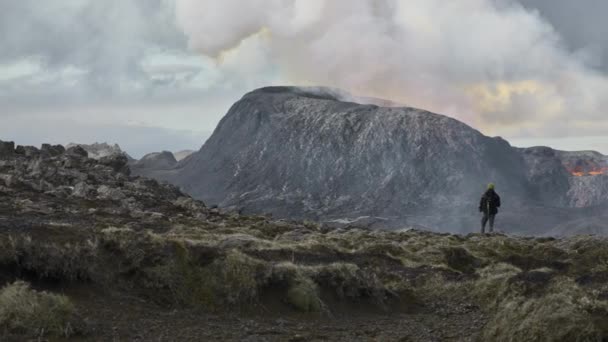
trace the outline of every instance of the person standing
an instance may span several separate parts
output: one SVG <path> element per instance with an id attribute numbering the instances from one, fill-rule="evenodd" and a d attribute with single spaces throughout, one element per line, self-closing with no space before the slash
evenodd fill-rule
<path id="1" fill-rule="evenodd" d="M 489 221 L 489 231 L 493 233 L 494 227 L 495 218 L 498 212 L 498 209 L 501 205 L 501 201 L 500 196 L 496 193 L 494 184 L 490 183 L 486 191 L 481 198 L 479 207 L 479 211 L 483 213 L 481 224 L 481 233 L 484 234 L 486 225 Z"/>

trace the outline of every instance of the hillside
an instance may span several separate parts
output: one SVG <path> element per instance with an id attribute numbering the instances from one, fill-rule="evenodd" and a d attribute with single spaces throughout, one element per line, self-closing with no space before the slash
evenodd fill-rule
<path id="1" fill-rule="evenodd" d="M 172 186 L 129 175 L 126 156 L 116 155 L 98 160 L 88 158 L 85 149 L 46 145 L 42 149 L 15 147 L 13 143 L 0 142 L 0 296 L 0 333 L 3 340 L 46 337 L 68 337 L 75 340 L 234 340 L 253 339 L 283 341 L 423 340 L 427 341 L 600 340 L 608 337 L 607 239 L 584 236 L 565 239 L 441 234 L 413 230 L 373 231 L 354 226 L 338 229 L 310 222 L 275 220 L 261 216 L 246 216 L 209 209 Z"/>

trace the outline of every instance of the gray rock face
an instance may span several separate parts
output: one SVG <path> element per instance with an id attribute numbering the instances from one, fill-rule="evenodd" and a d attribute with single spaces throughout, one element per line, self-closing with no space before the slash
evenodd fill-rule
<path id="1" fill-rule="evenodd" d="M 608 175 L 600 175 L 596 176 L 570 177 L 570 188 L 568 192 L 569 205 L 573 207 L 577 207 L 581 208 L 594 206 L 608 203 Z"/>

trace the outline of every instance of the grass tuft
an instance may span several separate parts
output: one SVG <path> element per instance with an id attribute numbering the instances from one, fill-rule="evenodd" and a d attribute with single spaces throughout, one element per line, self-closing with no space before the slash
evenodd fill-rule
<path id="1" fill-rule="evenodd" d="M 69 337 L 75 334 L 75 309 L 68 297 L 62 295 L 52 294 L 45 292 L 39 292 L 31 289 L 28 283 L 21 281 L 17 281 L 0 289 L 0 325 L 6 331 L 17 334 L 21 334 L 33 337 L 53 336 L 58 337 Z"/>

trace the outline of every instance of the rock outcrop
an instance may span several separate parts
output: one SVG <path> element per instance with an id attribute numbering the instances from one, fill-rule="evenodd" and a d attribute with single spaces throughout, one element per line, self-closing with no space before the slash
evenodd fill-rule
<path id="1" fill-rule="evenodd" d="M 88 157 L 88 153 L 83 147 L 76 145 L 66 149 L 60 145 L 43 145 L 41 149 L 33 147 L 19 146 L 15 147 L 13 142 L 0 142 L 0 199 L 2 208 L 15 215 L 25 217 L 33 213 L 41 213 L 57 220 L 74 222 L 80 220 L 88 222 L 95 220 L 97 216 L 112 215 L 109 221 L 121 222 L 136 226 L 148 225 L 153 221 L 158 221 L 167 214 L 174 215 L 173 219 L 205 217 L 207 210 L 202 202 L 194 200 L 171 185 L 163 184 L 153 180 L 130 175 L 127 157 L 123 154 L 110 154 L 97 160 Z"/>
<path id="2" fill-rule="evenodd" d="M 69 143 L 71 144 L 66 145 L 66 148 L 77 146 L 81 147 L 88 152 L 88 157 L 95 159 L 101 159 L 101 158 L 117 154 L 121 154 L 126 156 L 130 162 L 135 160 L 121 149 L 118 144 L 111 145 L 107 143 L 81 144 Z"/>

